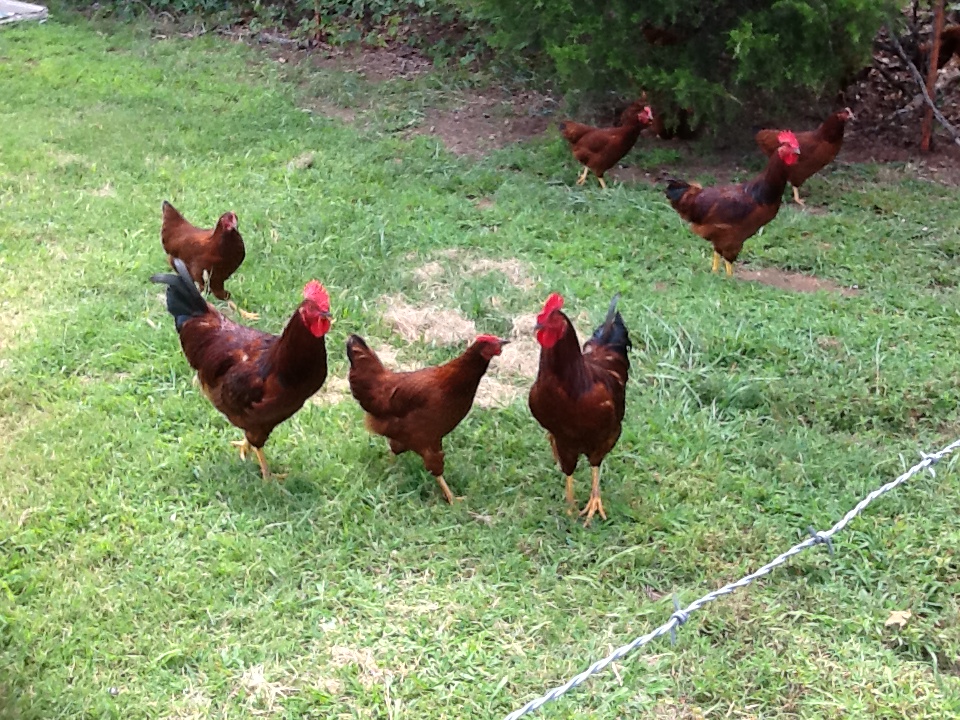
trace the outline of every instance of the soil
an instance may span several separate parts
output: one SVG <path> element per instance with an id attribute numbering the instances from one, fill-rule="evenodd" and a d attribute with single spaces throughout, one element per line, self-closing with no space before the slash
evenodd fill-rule
<path id="1" fill-rule="evenodd" d="M 760 283 L 776 288 L 792 292 L 810 293 L 823 292 L 834 292 L 846 297 L 856 296 L 861 291 L 858 287 L 843 287 L 830 280 L 819 278 L 815 276 L 785 271 L 774 268 L 764 268 L 756 270 L 740 267 L 735 267 L 735 277 L 741 280 Z"/>

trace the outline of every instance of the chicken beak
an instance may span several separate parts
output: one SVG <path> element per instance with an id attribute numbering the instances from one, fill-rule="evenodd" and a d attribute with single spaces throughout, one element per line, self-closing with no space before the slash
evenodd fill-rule
<path id="1" fill-rule="evenodd" d="M 538 332 L 544 329 L 544 325 L 541 323 L 536 323 L 534 326 L 534 332 Z"/>
<path id="2" fill-rule="evenodd" d="M 498 338 L 498 341 L 501 346 L 504 346 L 510 344 L 511 340 L 503 338 Z"/>

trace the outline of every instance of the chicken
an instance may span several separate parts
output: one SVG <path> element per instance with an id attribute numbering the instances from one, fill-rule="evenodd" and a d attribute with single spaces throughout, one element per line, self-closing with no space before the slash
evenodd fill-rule
<path id="1" fill-rule="evenodd" d="M 564 298 L 555 292 L 549 296 L 536 322 L 536 338 L 541 347 L 538 375 L 529 395 L 529 406 L 534 417 L 547 431 L 554 455 L 566 479 L 566 496 L 569 514 L 576 512 L 577 506 L 573 488 L 573 475 L 581 454 L 586 456 L 592 468 L 592 487 L 589 501 L 579 515 L 586 515 L 585 526 L 589 524 L 595 513 L 606 519 L 599 488 L 601 462 L 617 443 L 625 410 L 625 389 L 629 368 L 628 350 L 631 346 L 628 331 L 616 307 L 620 295 L 613 297 L 606 318 L 581 349 L 572 323 L 562 311 Z"/>
<path id="2" fill-rule="evenodd" d="M 652 122 L 652 111 L 639 100 L 630 105 L 621 115 L 621 123 L 618 127 L 598 128 L 570 121 L 561 122 L 559 126 L 560 132 L 570 145 L 577 160 L 585 166 L 577 181 L 577 185 L 584 185 L 588 171 L 593 171 L 597 177 L 602 188 L 607 188 L 603 175 L 628 153 L 635 144 L 643 128 Z"/>
<path id="3" fill-rule="evenodd" d="M 937 70 L 941 69 L 946 66 L 955 55 L 960 56 L 960 25 L 952 25 L 944 28 L 941 34 L 941 43 L 938 55 L 937 64 Z M 920 46 L 920 55 L 916 60 L 916 65 L 924 71 L 929 67 L 929 56 L 932 49 L 932 42 L 927 42 Z"/>
<path id="4" fill-rule="evenodd" d="M 313 279 L 303 289 L 303 300 L 279 336 L 240 325 L 225 317 L 206 301 L 196 287 L 184 262 L 176 257 L 173 262 L 177 274 L 159 274 L 151 277 L 151 281 L 167 285 L 166 297 L 167 309 L 174 318 L 183 351 L 189 363 L 197 372 L 201 389 L 214 406 L 234 425 L 244 431 L 244 439 L 233 444 L 240 447 L 241 460 L 252 447 L 265 481 L 271 477 L 262 449 L 274 428 L 297 412 L 308 398 L 320 389 L 328 375 L 325 336 L 331 326 L 329 297 L 322 285 Z"/>
<path id="5" fill-rule="evenodd" d="M 348 377 L 351 393 L 366 413 L 365 424 L 369 431 L 387 438 L 392 452 L 398 454 L 411 450 L 421 456 L 427 470 L 434 475 L 446 501 L 452 505 L 454 498 L 444 478 L 444 456 L 442 441 L 464 418 L 471 408 L 480 381 L 487 370 L 492 358 L 500 354 L 507 340 L 488 335 L 481 335 L 458 357 L 440 366 L 424 368 L 413 372 L 394 372 L 386 368 L 372 349 L 358 335 L 350 335 L 346 345 L 350 368 Z"/>
<path id="6" fill-rule="evenodd" d="M 785 131 L 779 134 L 780 146 L 770 159 L 764 172 L 751 181 L 737 185 L 719 186 L 704 188 L 697 184 L 674 179 L 669 180 L 666 194 L 672 206 L 683 219 L 689 223 L 693 232 L 710 242 L 714 248 L 712 272 L 718 272 L 720 257 L 724 258 L 727 276 L 733 275 L 733 263 L 739 255 L 745 241 L 776 216 L 780 207 L 789 169 L 801 155 L 797 140 L 793 133 Z"/>
<path id="7" fill-rule="evenodd" d="M 224 282 L 239 268 L 245 257 L 245 249 L 242 237 L 237 228 L 237 217 L 232 211 L 222 215 L 213 229 L 200 229 L 188 222 L 177 209 L 165 200 L 162 207 L 161 241 L 172 268 L 175 257 L 182 260 L 193 280 L 202 287 L 209 283 L 209 289 L 216 298 L 227 301 L 230 307 L 247 319 L 254 320 L 259 319 L 258 315 L 241 310 L 230 299 L 230 293 L 224 289 Z"/>
<path id="8" fill-rule="evenodd" d="M 794 202 L 805 205 L 799 194 L 799 189 L 807 179 L 821 170 L 834 160 L 841 148 L 846 122 L 855 118 L 849 107 L 832 114 L 816 130 L 795 133 L 800 149 L 800 159 L 788 168 L 787 179 L 793 187 Z M 765 155 L 771 158 L 780 146 L 779 136 L 782 130 L 759 130 L 755 137 L 756 142 Z"/>

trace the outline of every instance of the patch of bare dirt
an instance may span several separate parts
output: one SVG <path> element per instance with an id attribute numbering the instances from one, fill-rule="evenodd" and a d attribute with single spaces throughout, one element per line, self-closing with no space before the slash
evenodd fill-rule
<path id="1" fill-rule="evenodd" d="M 310 402 L 315 405 L 322 406 L 334 405 L 343 402 L 351 397 L 348 380 L 344 377 L 336 377 L 328 375 L 327 379 L 321 389 L 310 398 Z"/>
<path id="2" fill-rule="evenodd" d="M 421 125 L 409 131 L 408 135 L 430 135 L 438 137 L 449 151 L 459 155 L 479 156 L 496 149 L 542 134 L 551 124 L 553 111 L 558 103 L 548 95 L 531 90 L 512 93 L 497 89 L 465 93 L 457 106 L 451 109 L 428 109 Z"/>
<path id="3" fill-rule="evenodd" d="M 457 249 L 451 249 L 439 253 L 444 257 L 457 262 L 457 272 L 470 275 L 482 275 L 490 273 L 498 273 L 503 275 L 512 286 L 524 290 L 532 290 L 536 285 L 536 280 L 530 276 L 528 265 L 516 258 L 507 258 L 500 260 L 481 257 L 465 257 L 463 252 Z M 434 287 L 438 289 L 448 285 L 443 279 L 450 270 L 438 261 L 431 261 L 413 270 L 413 277 L 424 287 Z"/>
<path id="4" fill-rule="evenodd" d="M 754 270 L 738 267 L 735 271 L 735 277 L 745 281 L 756 282 L 791 292 L 811 293 L 822 292 L 834 292 L 846 297 L 850 297 L 858 295 L 860 291 L 857 287 L 843 287 L 832 281 L 807 274 L 789 272 L 773 268 L 765 268 Z"/>
<path id="5" fill-rule="evenodd" d="M 345 48 L 321 44 L 315 48 L 312 54 L 312 62 L 317 67 L 355 73 L 370 82 L 377 83 L 397 78 L 411 80 L 433 70 L 433 62 L 414 48 L 400 44 L 393 47 L 377 48 L 365 47 Z"/>

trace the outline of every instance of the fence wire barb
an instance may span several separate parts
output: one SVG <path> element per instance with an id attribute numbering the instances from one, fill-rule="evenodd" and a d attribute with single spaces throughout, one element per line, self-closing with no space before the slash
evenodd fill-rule
<path id="1" fill-rule="evenodd" d="M 705 595 L 682 609 L 674 596 L 675 610 L 666 623 L 652 631 L 616 649 L 606 657 L 595 662 L 565 683 L 556 687 L 508 715 L 504 720 L 516 720 L 537 710 L 545 704 L 557 699 L 635 650 L 668 633 L 675 639 L 677 629 L 687 621 L 690 615 L 716 599 L 728 595 L 766 575 L 796 555 L 817 544 L 826 544 L 832 556 L 833 552 L 832 537 L 843 529 L 876 499 L 903 484 L 918 473 L 928 469 L 935 478 L 934 465 L 960 447 L 960 438 L 935 453 L 929 454 L 920 451 L 922 460 L 893 480 L 876 489 L 864 497 L 834 525 L 826 531 L 815 531 L 812 525 L 807 529 L 811 536 L 792 547 L 762 567 L 740 579 Z"/>

